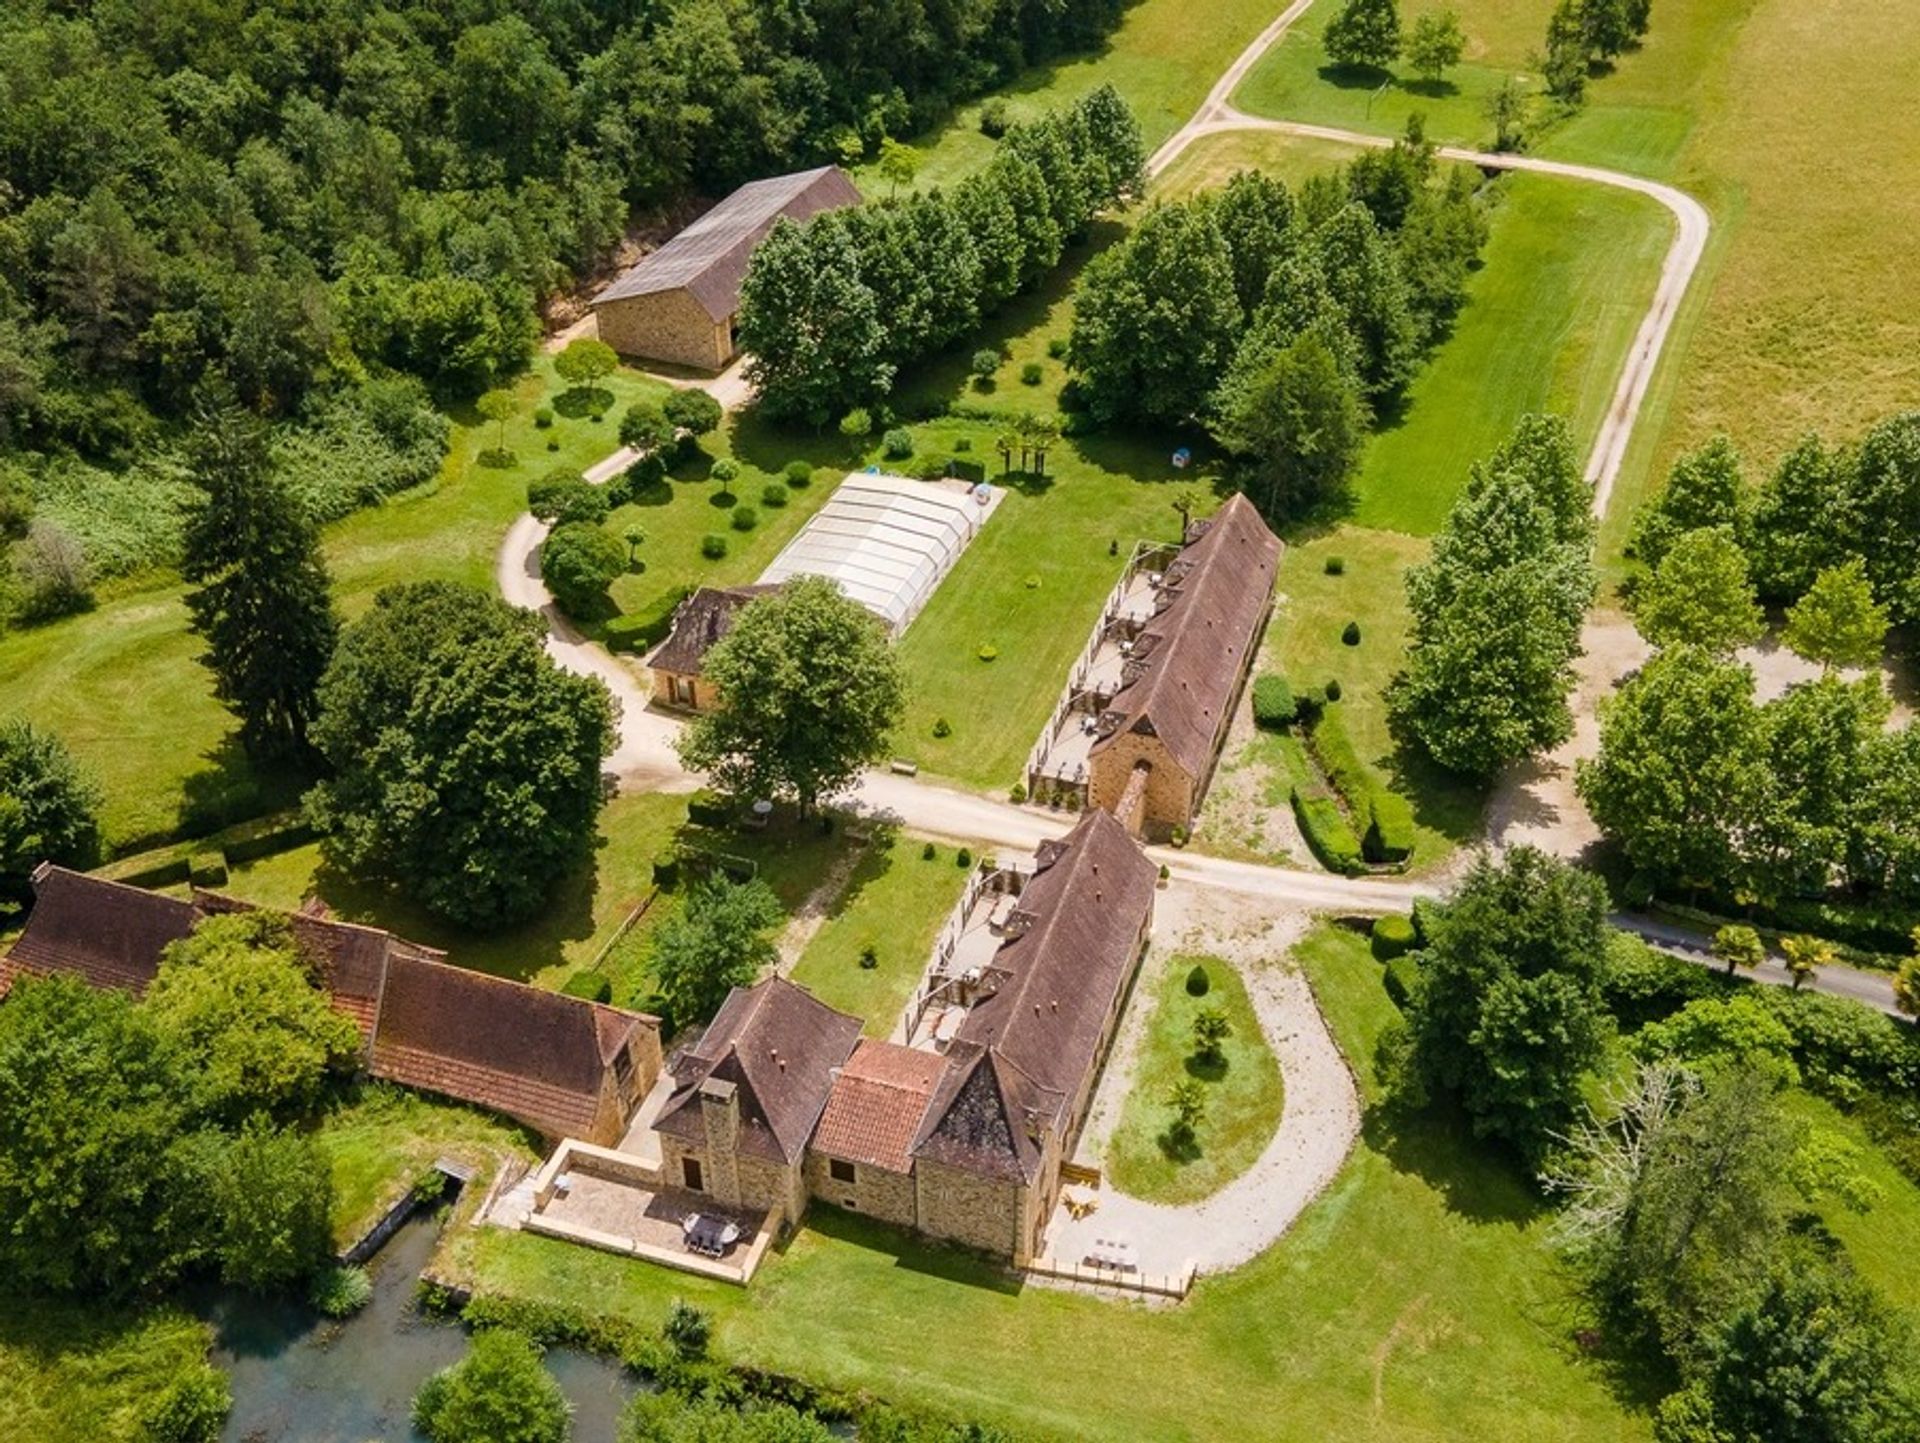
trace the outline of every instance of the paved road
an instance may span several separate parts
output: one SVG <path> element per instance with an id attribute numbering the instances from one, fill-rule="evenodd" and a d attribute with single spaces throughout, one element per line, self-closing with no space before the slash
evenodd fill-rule
<path id="1" fill-rule="evenodd" d="M 1839 965 L 1823 968 L 1805 989 L 1851 999 L 1894 1017 L 1904 1017 L 1895 1003 L 1891 975 Z M 1660 950 L 1721 971 L 1724 965 L 1711 956 L 1705 935 L 1687 927 L 1650 918 L 1623 914 L 1611 918 L 1615 925 L 1641 936 Z M 1770 954 L 1768 960 L 1744 976 L 1765 984 L 1792 987 L 1794 981 L 1777 954 Z"/>

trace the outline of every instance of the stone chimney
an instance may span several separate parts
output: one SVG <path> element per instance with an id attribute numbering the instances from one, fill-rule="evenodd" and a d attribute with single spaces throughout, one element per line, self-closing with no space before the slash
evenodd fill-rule
<path id="1" fill-rule="evenodd" d="M 738 1206 L 741 1198 L 738 1159 L 740 1109 L 735 1083 L 710 1075 L 699 1087 L 698 1096 L 707 1152 L 706 1191 L 719 1203 Z"/>

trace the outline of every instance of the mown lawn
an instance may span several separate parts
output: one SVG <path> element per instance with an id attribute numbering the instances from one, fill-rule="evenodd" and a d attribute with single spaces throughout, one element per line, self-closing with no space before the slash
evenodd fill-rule
<path id="1" fill-rule="evenodd" d="M 1181 955 L 1171 958 L 1151 1001 L 1153 1012 L 1121 1118 L 1108 1144 L 1104 1165 L 1110 1181 L 1124 1193 L 1158 1202 L 1183 1204 L 1211 1195 L 1245 1171 L 1258 1158 L 1279 1125 L 1284 1099 L 1281 1074 L 1236 968 L 1218 958 Z M 1176 1085 L 1189 1077 L 1203 1085 L 1207 1109 L 1190 1142 L 1171 1136 L 1174 1114 L 1167 1098 Z M 1194 1048 L 1193 1019 L 1208 1008 L 1223 1012 L 1231 1028 L 1217 1059 L 1201 1057 Z M 1211 985 L 1203 996 L 1191 995 L 1186 982 L 1195 966 L 1204 968 Z"/>
<path id="2" fill-rule="evenodd" d="M 1328 64 L 1321 33 L 1340 8 L 1336 0 L 1318 0 L 1249 74 L 1232 99 L 1251 114 L 1380 133 L 1399 133 L 1411 115 L 1423 115 L 1430 138 L 1474 146 L 1491 144 L 1494 128 L 1486 116 L 1487 99 L 1510 77 L 1524 86 L 1533 118 L 1544 120 L 1546 105 L 1531 59 L 1540 47 L 1554 0 L 1471 0 L 1447 6 L 1459 16 L 1468 41 L 1462 63 L 1436 83 L 1419 78 L 1402 60 L 1388 72 L 1365 69 L 1344 72 Z M 1403 8 L 1403 28 L 1420 12 Z M 1665 12 L 1655 15 L 1655 26 L 1665 22 Z"/>
<path id="3" fill-rule="evenodd" d="M 932 859 L 924 855 L 928 842 L 898 835 L 884 844 L 876 840 L 858 860 L 840 897 L 831 904 L 827 916 L 790 975 L 828 1005 L 862 1018 L 867 1035 L 886 1038 L 893 1030 L 926 969 L 933 942 L 959 898 L 971 870 L 957 866 L 953 849 L 935 845 Z M 875 960 L 872 966 L 863 965 L 869 947 Z"/>
<path id="4" fill-rule="evenodd" d="M 1120 1440 L 1386 1440 L 1391 1443 L 1474 1437 L 1616 1443 L 1649 1438 L 1649 1422 L 1574 1345 L 1575 1308 L 1542 1242 L 1544 1212 L 1523 1181 L 1445 1120 L 1417 1119 L 1394 1130 L 1373 1115 L 1350 1164 L 1290 1235 L 1244 1270 L 1202 1283 L 1184 1305 L 1159 1311 L 1037 1288 L 1020 1289 L 960 1253 L 920 1245 L 867 1221 L 816 1206 L 802 1231 L 743 1292 L 550 1240 L 473 1228 L 450 1238 L 440 1261 L 448 1271 L 490 1289 L 575 1303 L 658 1326 L 672 1297 L 685 1297 L 715 1315 L 717 1349 L 729 1359 L 1063 1437 Z M 1343 1047 L 1364 1071 L 1378 1028 L 1392 1012 L 1364 937 L 1319 933 L 1299 952 Z"/>
<path id="5" fill-rule="evenodd" d="M 212 1334 L 209 1326 L 175 1306 L 130 1304 L 123 1307 L 16 1298 L 0 1292 L 0 1413 L 6 1437 L 36 1443 L 146 1443 L 153 1436 L 144 1423 L 148 1411 L 175 1382 L 205 1370 Z"/>
<path id="6" fill-rule="evenodd" d="M 356 1241 L 389 1210 L 438 1159 L 445 1158 L 477 1168 L 475 1192 L 484 1191 L 499 1160 L 513 1155 L 532 1162 L 542 1153 L 536 1139 L 502 1118 L 467 1107 L 433 1101 L 405 1089 L 369 1082 L 361 1087 L 357 1096 L 328 1112 L 318 1132 L 330 1156 L 335 1190 L 334 1245 L 343 1248 Z"/>
<path id="7" fill-rule="evenodd" d="M 1112 83 L 1134 110 L 1149 151 L 1190 119 L 1222 72 L 1279 11 L 1273 0 L 1217 0 L 1200 7 L 1179 0 L 1133 0 L 1121 24 L 1096 51 L 1035 68 L 998 92 L 1014 122 L 1061 108 L 1105 83 Z M 922 160 L 915 184 L 921 186 L 949 185 L 988 162 L 995 144 L 978 129 L 982 101 L 959 108 L 943 128 L 914 142 Z M 870 165 L 855 176 L 864 194 L 884 197 L 891 188 Z"/>

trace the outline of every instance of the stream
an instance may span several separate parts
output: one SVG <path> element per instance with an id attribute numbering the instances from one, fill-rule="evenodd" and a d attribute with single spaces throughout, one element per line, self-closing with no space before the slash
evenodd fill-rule
<path id="1" fill-rule="evenodd" d="M 210 1360 L 228 1376 L 234 1405 L 221 1439 L 230 1443 L 421 1443 L 410 1423 L 411 1397 L 431 1374 L 465 1356 L 468 1335 L 458 1325 L 421 1316 L 413 1307 L 415 1284 L 435 1248 L 441 1222 L 425 1211 L 408 1220 L 368 1265 L 375 1286 L 371 1303 L 358 1314 L 339 1322 L 321 1317 L 301 1301 L 262 1299 L 223 1290 L 201 1308 L 217 1333 Z M 621 1414 L 641 1385 L 615 1362 L 575 1351 L 551 1349 L 543 1359 L 573 1406 L 573 1443 L 614 1443 Z"/>

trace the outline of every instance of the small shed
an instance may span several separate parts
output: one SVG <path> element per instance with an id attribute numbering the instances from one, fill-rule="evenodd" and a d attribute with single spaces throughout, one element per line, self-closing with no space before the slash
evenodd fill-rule
<path id="1" fill-rule="evenodd" d="M 713 371 L 723 369 L 736 354 L 733 327 L 741 286 L 754 250 L 781 217 L 800 221 L 825 211 L 859 204 L 862 197 L 846 173 L 834 165 L 747 183 L 608 285 L 592 301 L 599 338 L 623 356 Z"/>

